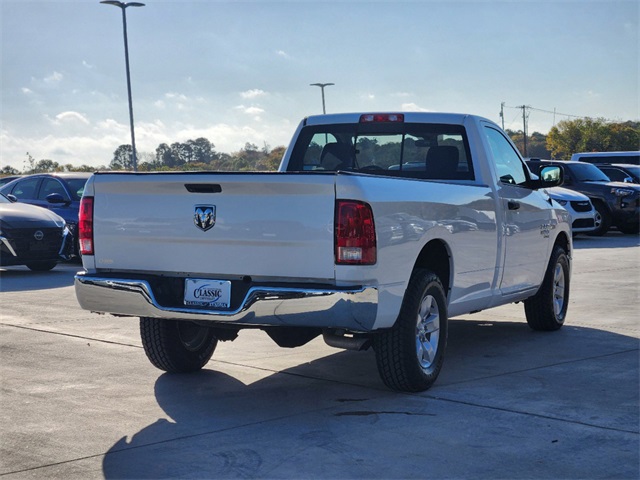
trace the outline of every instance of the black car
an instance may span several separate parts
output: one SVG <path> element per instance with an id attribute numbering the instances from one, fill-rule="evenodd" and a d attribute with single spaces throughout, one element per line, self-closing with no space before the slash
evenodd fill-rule
<path id="1" fill-rule="evenodd" d="M 613 181 L 628 183 L 640 183 L 640 166 L 627 164 L 594 164 Z"/>
<path id="2" fill-rule="evenodd" d="M 69 258 L 73 244 L 73 238 L 63 218 L 52 212 L 42 208 L 23 203 L 13 202 L 0 193 L 0 266 L 26 265 L 30 269 L 36 271 L 47 271 L 55 267 L 58 262 Z"/>
<path id="3" fill-rule="evenodd" d="M 577 191 L 589 197 L 602 219 L 599 226 L 588 235 L 604 235 L 613 224 L 623 233 L 636 234 L 640 231 L 640 185 L 612 181 L 600 170 L 595 165 L 585 162 L 571 161 L 528 160 L 527 164 L 531 171 L 537 175 L 542 166 L 557 165 L 564 167 L 564 187 Z"/>
<path id="4" fill-rule="evenodd" d="M 10 199 L 46 208 L 56 213 L 64 219 L 72 233 L 77 237 L 77 229 L 80 201 L 86 182 L 92 174 L 87 172 L 76 172 L 74 173 L 52 173 L 28 175 L 12 181 L 1 187 L 0 192 Z M 76 254 L 78 254 L 76 245 Z"/>

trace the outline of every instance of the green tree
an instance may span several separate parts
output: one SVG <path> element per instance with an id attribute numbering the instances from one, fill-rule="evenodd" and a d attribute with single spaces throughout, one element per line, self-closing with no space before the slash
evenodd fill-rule
<path id="1" fill-rule="evenodd" d="M 533 132 L 533 134 L 527 136 L 527 149 L 526 156 L 533 158 L 547 159 L 551 158 L 551 153 L 547 148 L 546 135 L 538 132 Z M 524 138 L 522 130 L 515 131 L 511 130 L 506 130 L 506 132 L 514 143 L 523 156 L 525 156 L 524 145 Z"/>
<path id="2" fill-rule="evenodd" d="M 61 171 L 64 169 L 57 163 L 52 160 L 48 159 L 43 159 L 36 162 L 33 173 L 47 173 Z"/>
<path id="3" fill-rule="evenodd" d="M 115 170 L 133 170 L 132 153 L 132 149 L 131 145 L 121 145 L 115 150 L 113 158 L 110 164 L 110 169 Z"/>
<path id="4" fill-rule="evenodd" d="M 620 123 L 610 122 L 604 119 L 581 118 L 572 120 L 565 120 L 552 127 L 547 137 L 547 147 L 551 152 L 554 158 L 568 159 L 573 153 L 582 152 L 615 151 L 636 150 L 640 149 L 640 122 L 628 122 Z"/>
<path id="5" fill-rule="evenodd" d="M 18 175 L 20 172 L 16 169 L 10 166 L 6 165 L 0 171 L 0 175 L 4 176 L 11 175 Z"/>

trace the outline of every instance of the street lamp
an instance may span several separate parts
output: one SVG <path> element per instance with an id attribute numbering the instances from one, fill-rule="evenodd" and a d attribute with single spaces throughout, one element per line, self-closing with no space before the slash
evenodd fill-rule
<path id="1" fill-rule="evenodd" d="M 310 86 L 317 86 L 321 88 L 322 96 L 322 100 L 323 114 L 326 114 L 325 103 L 324 87 L 329 86 L 336 85 L 333 83 L 312 83 L 314 84 L 310 84 Z"/>
<path id="2" fill-rule="evenodd" d="M 142 7 L 146 5 L 138 2 L 131 2 L 125 3 L 120 1 L 110 0 L 104 0 L 99 3 L 111 5 L 119 7 L 122 11 L 124 42 L 125 53 L 126 73 L 128 93 L 129 112 L 132 150 L 132 163 L 134 172 L 137 172 L 137 167 L 135 139 L 132 100 L 129 61 L 127 33 L 126 16 L 125 12 L 127 7 Z"/>

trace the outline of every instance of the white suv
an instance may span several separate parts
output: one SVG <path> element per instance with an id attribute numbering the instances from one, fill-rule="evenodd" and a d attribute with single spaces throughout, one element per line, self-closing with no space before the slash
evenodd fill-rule
<path id="1" fill-rule="evenodd" d="M 547 188 L 548 195 L 563 207 L 570 213 L 572 221 L 572 232 L 574 235 L 578 233 L 587 233 L 593 231 L 600 225 L 602 218 L 593 205 L 588 197 L 576 191 L 560 187 Z"/>

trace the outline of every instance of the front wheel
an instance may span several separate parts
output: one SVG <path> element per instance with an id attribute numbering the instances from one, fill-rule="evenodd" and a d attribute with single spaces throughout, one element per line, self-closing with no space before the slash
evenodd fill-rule
<path id="1" fill-rule="evenodd" d="M 140 331 L 142 343 L 147 356 L 153 365 L 162 370 L 173 373 L 182 373 L 200 370 L 210 359 L 217 345 L 218 341 L 211 328 L 199 325 L 192 322 L 140 317 Z"/>
<path id="2" fill-rule="evenodd" d="M 426 390 L 436 381 L 442 367 L 447 340 L 447 309 L 444 289 L 439 279 L 432 271 L 417 268 L 413 273 L 404 298 L 400 313 L 393 328 L 374 335 L 373 341 L 379 373 L 384 383 L 393 390 L 409 392 L 418 392 Z"/>
<path id="3" fill-rule="evenodd" d="M 593 236 L 601 236 L 607 233 L 611 225 L 612 221 L 612 217 L 607 208 L 602 202 L 598 201 L 593 203 L 596 211 L 595 218 L 595 229 L 587 233 L 588 235 Z"/>
<path id="4" fill-rule="evenodd" d="M 552 253 L 550 261 L 541 286 L 537 294 L 524 302 L 526 318 L 529 325 L 533 330 L 550 331 L 558 330 L 563 326 L 568 308 L 570 287 L 570 272 L 568 256 L 563 248 L 555 246 Z"/>
<path id="5" fill-rule="evenodd" d="M 640 224 L 638 223 L 634 223 L 632 224 L 628 224 L 618 225 L 618 230 L 625 234 L 633 235 L 637 235 L 640 231 Z"/>

